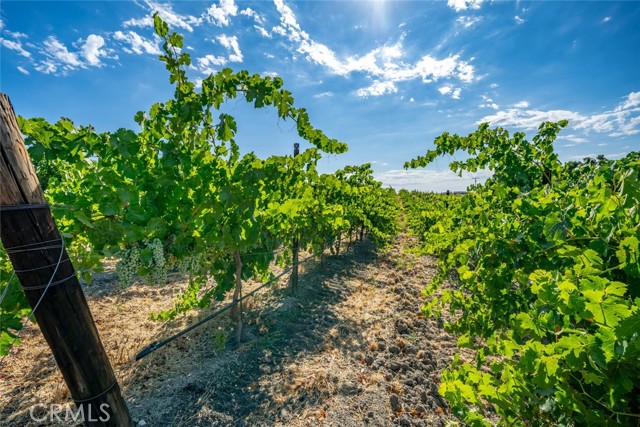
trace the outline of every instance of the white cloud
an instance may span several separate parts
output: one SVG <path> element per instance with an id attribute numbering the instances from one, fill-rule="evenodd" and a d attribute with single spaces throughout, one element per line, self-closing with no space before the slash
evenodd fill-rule
<path id="1" fill-rule="evenodd" d="M 571 134 L 569 135 L 562 135 L 558 136 L 558 140 L 563 140 L 570 141 L 570 143 L 566 144 L 564 144 L 564 147 L 572 147 L 589 141 L 586 138 L 580 137 L 576 135 Z"/>
<path id="2" fill-rule="evenodd" d="M 578 144 L 582 143 L 587 142 L 587 139 L 580 137 L 579 137 L 575 135 L 572 134 L 568 135 L 563 135 L 558 138 L 559 139 L 563 140 L 567 140 L 575 143 Z"/>
<path id="3" fill-rule="evenodd" d="M 611 16 L 607 16 L 603 18 L 602 22 L 606 23 L 610 21 L 611 21 L 612 17 Z"/>
<path id="4" fill-rule="evenodd" d="M 195 61 L 197 62 L 199 71 L 206 75 L 213 74 L 217 71 L 213 66 L 222 66 L 226 64 L 227 60 L 226 58 L 212 55 L 206 55 L 205 57 L 199 58 Z"/>
<path id="5" fill-rule="evenodd" d="M 218 41 L 229 51 L 231 52 L 228 57 L 229 62 L 243 62 L 243 56 L 239 46 L 239 44 L 236 36 L 221 35 L 217 37 Z"/>
<path id="6" fill-rule="evenodd" d="M 264 28 L 258 25 L 254 25 L 254 27 L 262 37 L 269 38 L 269 39 L 272 38 L 272 35 Z"/>
<path id="7" fill-rule="evenodd" d="M 450 86 L 443 86 L 437 89 L 441 95 L 446 95 L 450 94 L 452 99 L 460 99 L 461 95 L 461 88 L 454 88 Z"/>
<path id="8" fill-rule="evenodd" d="M 498 110 L 499 108 L 498 104 L 495 103 L 492 98 L 489 97 L 485 95 L 482 95 L 482 96 L 484 103 L 479 105 L 480 108 L 491 108 L 495 110 Z"/>
<path id="9" fill-rule="evenodd" d="M 448 0 L 447 5 L 452 8 L 457 12 L 469 9 L 479 9 L 484 0 Z"/>
<path id="10" fill-rule="evenodd" d="M 131 27 L 153 27 L 154 23 L 153 18 L 150 16 L 145 16 L 141 18 L 132 18 L 123 22 L 123 26 L 126 28 Z"/>
<path id="11" fill-rule="evenodd" d="M 46 74 L 57 74 L 55 73 L 65 74 L 69 71 L 85 66 L 79 58 L 77 54 L 78 53 L 70 52 L 64 44 L 57 40 L 56 36 L 49 36 L 43 43 L 42 53 L 45 55 L 46 59 L 42 60 L 39 64 L 35 66 L 35 69 Z"/>
<path id="12" fill-rule="evenodd" d="M 98 66 L 101 64 L 100 57 L 107 55 L 106 51 L 101 48 L 105 45 L 104 38 L 98 35 L 91 34 L 87 38 L 82 48 L 82 53 L 84 58 L 90 65 L 94 66 Z"/>
<path id="13" fill-rule="evenodd" d="M 571 128 L 586 132 L 607 133 L 612 137 L 630 136 L 640 134 L 640 92 L 631 92 L 612 110 L 594 114 L 588 115 L 566 110 L 550 110 L 544 111 L 532 109 L 527 109 L 530 104 L 522 102 L 515 105 L 520 108 L 513 108 L 498 112 L 492 115 L 483 118 L 477 123 L 488 122 L 495 126 L 511 126 L 526 130 L 535 130 L 543 121 L 550 121 L 569 120 Z"/>
<path id="14" fill-rule="evenodd" d="M 229 25 L 231 21 L 231 17 L 237 16 L 238 8 L 234 1 L 235 0 L 220 0 L 218 5 L 214 4 L 213 3 L 206 13 L 206 17 L 209 21 L 215 25 L 220 27 Z"/>
<path id="15" fill-rule="evenodd" d="M 571 160 L 579 161 L 584 159 L 585 158 L 590 157 L 588 158 L 593 158 L 597 157 L 597 154 L 593 153 L 588 153 L 590 154 L 575 155 L 571 156 L 570 159 Z"/>
<path id="16" fill-rule="evenodd" d="M 515 108 L 528 108 L 530 104 L 529 103 L 529 102 L 523 100 L 515 104 L 514 105 Z"/>
<path id="17" fill-rule="evenodd" d="M 466 61 L 461 60 L 459 55 L 453 55 L 443 59 L 438 59 L 428 55 L 423 56 L 412 65 L 403 60 L 405 53 L 403 47 L 402 38 L 396 44 L 386 44 L 360 56 L 349 56 L 341 58 L 329 47 L 313 40 L 300 26 L 291 8 L 285 4 L 283 0 L 274 0 L 277 9 L 280 14 L 280 25 L 273 28 L 272 33 L 285 36 L 297 46 L 297 52 L 304 55 L 308 61 L 326 67 L 331 73 L 341 76 L 346 76 L 353 73 L 362 73 L 374 79 L 374 85 L 355 92 L 361 96 L 376 96 L 397 91 L 397 83 L 421 78 L 424 83 L 429 83 L 443 79 L 458 79 L 466 83 L 473 81 L 475 71 L 473 66 Z"/>
<path id="18" fill-rule="evenodd" d="M 615 137 L 628 136 L 640 134 L 640 116 L 636 116 L 622 123 L 620 123 L 619 130 L 610 134 L 610 136 Z M 633 111 L 638 111 L 637 109 Z"/>
<path id="19" fill-rule="evenodd" d="M 500 85 L 496 83 L 495 83 L 491 83 L 490 86 L 492 88 L 496 88 Z"/>
<path id="20" fill-rule="evenodd" d="M 202 18 L 189 15 L 182 15 L 175 12 L 170 3 L 157 3 L 150 0 L 146 0 L 145 3 L 150 12 L 149 15 L 138 19 L 134 18 L 128 20 L 123 23 L 123 27 L 153 27 L 153 13 L 157 12 L 160 18 L 161 18 L 172 28 L 180 28 L 192 33 L 194 30 L 193 26 L 199 26 L 202 22 Z"/>
<path id="21" fill-rule="evenodd" d="M 31 57 L 31 53 L 27 51 L 22 47 L 22 43 L 19 41 L 14 41 L 2 38 L 0 38 L 0 44 L 6 48 L 15 51 L 22 56 L 29 58 Z"/>
<path id="22" fill-rule="evenodd" d="M 397 93 L 398 89 L 396 85 L 392 82 L 373 81 L 375 82 L 369 87 L 359 89 L 355 92 L 357 96 L 363 97 L 374 96 L 380 96 L 386 94 Z"/>
<path id="23" fill-rule="evenodd" d="M 253 18 L 255 22 L 259 24 L 263 24 L 265 23 L 265 19 L 260 15 L 256 12 L 250 8 L 247 8 L 239 12 L 241 15 Z"/>
<path id="24" fill-rule="evenodd" d="M 620 153 L 615 153 L 605 154 L 605 157 L 608 159 L 619 159 L 624 157 L 629 153 L 627 152 L 618 152 Z"/>
<path id="25" fill-rule="evenodd" d="M 57 72 L 58 68 L 58 67 L 54 61 L 50 60 L 44 60 L 34 66 L 36 70 L 45 74 L 53 74 Z"/>
<path id="26" fill-rule="evenodd" d="M 12 38 L 17 39 L 24 38 L 28 38 L 27 34 L 19 32 L 14 32 L 6 30 L 6 31 L 3 32 Z"/>
<path id="27" fill-rule="evenodd" d="M 288 35 L 287 34 L 286 30 L 281 26 L 276 26 L 272 28 L 272 32 L 279 35 L 284 36 Z"/>
<path id="28" fill-rule="evenodd" d="M 478 23 L 482 21 L 482 17 L 478 16 L 460 16 L 460 17 L 456 19 L 456 22 L 460 24 L 465 28 L 469 28 Z"/>
<path id="29" fill-rule="evenodd" d="M 520 25 L 526 22 L 524 19 L 518 16 L 515 16 L 514 19 L 516 23 L 516 24 Z"/>
<path id="30" fill-rule="evenodd" d="M 426 169 L 411 169 L 407 170 L 391 170 L 374 175 L 381 182 L 396 189 L 419 190 L 423 191 L 444 192 L 448 190 L 453 191 L 465 191 L 467 187 L 474 184 L 474 178 L 477 178 L 478 183 L 484 183 L 491 175 L 491 171 L 481 170 L 475 173 L 463 173 L 462 177 L 451 171 L 434 171 Z"/>
<path id="31" fill-rule="evenodd" d="M 631 92 L 627 97 L 627 99 L 622 103 L 615 108 L 615 111 L 621 111 L 633 108 L 639 106 L 640 106 L 640 92 Z"/>
<path id="32" fill-rule="evenodd" d="M 331 97 L 335 94 L 331 91 L 327 91 L 325 92 L 319 93 L 314 95 L 314 98 Z"/>
<path id="33" fill-rule="evenodd" d="M 30 72 L 24 68 L 20 66 L 17 66 L 17 69 L 22 73 L 26 75 L 30 75 Z"/>
<path id="34" fill-rule="evenodd" d="M 553 110 L 547 111 L 531 110 L 509 109 L 505 111 L 501 111 L 489 116 L 483 118 L 478 122 L 489 122 L 493 125 L 498 126 L 513 126 L 524 129 L 529 130 L 537 129 L 540 124 L 545 121 L 557 121 L 567 119 L 573 122 L 578 120 L 582 117 L 577 113 L 564 110 Z"/>
<path id="35" fill-rule="evenodd" d="M 585 158 L 595 158 L 599 155 L 595 153 L 589 153 L 587 154 L 575 155 L 570 157 L 570 160 L 574 160 L 579 161 L 584 159 Z M 626 156 L 629 152 L 620 152 L 618 153 L 604 154 L 605 158 L 612 160 L 619 159 Z"/>
<path id="36" fill-rule="evenodd" d="M 162 53 L 158 47 L 157 42 L 144 38 L 132 30 L 125 33 L 117 30 L 114 34 L 114 38 L 119 41 L 125 42 L 130 45 L 130 49 L 124 48 L 125 52 L 130 53 L 143 54 L 143 53 L 155 55 L 159 55 Z"/>
<path id="37" fill-rule="evenodd" d="M 208 65 L 212 65 L 221 66 L 226 64 L 227 62 L 226 58 L 212 55 L 206 55 L 206 56 L 202 58 L 198 58 L 198 62 L 203 65 L 207 66 Z"/>
<path id="38" fill-rule="evenodd" d="M 365 163 L 370 163 L 372 165 L 376 165 L 387 166 L 388 164 L 388 163 L 375 160 L 370 161 Z"/>
<path id="39" fill-rule="evenodd" d="M 217 37 L 216 38 L 221 45 L 227 50 L 228 55 L 227 57 L 221 56 L 217 56 L 210 54 L 204 56 L 196 59 L 192 68 L 196 69 L 204 74 L 208 75 L 216 72 L 216 67 L 224 66 L 229 62 L 243 62 L 243 56 L 236 36 L 228 36 L 223 34 Z"/>

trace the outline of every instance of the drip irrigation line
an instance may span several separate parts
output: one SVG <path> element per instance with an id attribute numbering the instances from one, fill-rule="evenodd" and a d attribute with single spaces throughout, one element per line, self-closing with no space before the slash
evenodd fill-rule
<path id="1" fill-rule="evenodd" d="M 281 249 L 277 249 L 272 251 L 258 252 L 244 254 L 240 253 L 241 258 L 246 257 L 256 256 L 270 254 L 278 254 L 283 252 L 287 249 L 282 248 Z"/>
<path id="2" fill-rule="evenodd" d="M 237 305 L 280 278 L 292 270 L 296 266 L 301 264 L 309 260 L 315 256 L 311 255 L 296 264 L 292 265 L 276 276 L 245 295 L 237 300 L 219 309 L 207 317 L 164 340 L 151 343 L 136 355 L 135 360 L 137 361 L 184 335 L 192 330 L 217 317 L 231 308 Z"/>

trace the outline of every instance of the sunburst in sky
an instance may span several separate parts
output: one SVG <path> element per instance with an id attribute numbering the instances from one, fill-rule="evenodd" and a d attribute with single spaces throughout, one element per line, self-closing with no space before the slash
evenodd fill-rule
<path id="1" fill-rule="evenodd" d="M 442 191 L 463 189 L 473 182 L 472 177 L 456 178 L 449 170 L 446 158 L 424 170 L 405 172 L 401 164 L 431 148 L 433 139 L 443 132 L 469 133 L 482 121 L 532 134 L 543 120 L 570 119 L 555 147 L 564 161 L 600 154 L 615 158 L 640 148 L 640 57 L 636 48 L 640 45 L 640 2 L 490 2 L 481 0 L 417 1 L 239 1 L 229 0 L 160 2 L 141 0 L 134 2 L 97 1 L 47 2 L 3 1 L 0 14 L 1 90 L 9 94 L 19 115 L 40 116 L 53 121 L 64 115 L 81 124 L 91 123 L 99 130 L 114 130 L 122 126 L 135 129 L 134 114 L 170 97 L 172 92 L 162 63 L 158 61 L 159 41 L 153 34 L 150 16 L 157 10 L 173 29 L 183 34 L 193 63 L 188 72 L 194 82 L 225 67 L 284 77 L 285 86 L 294 93 L 297 105 L 308 108 L 313 124 L 350 145 L 349 153 L 325 158 L 321 166 L 326 172 L 350 164 L 372 163 L 380 179 L 391 186 Z M 274 111 L 257 111 L 237 100 L 224 107 L 239 120 L 239 144 L 261 156 L 289 153 L 293 142 L 299 142 L 293 125 L 278 121 Z"/>

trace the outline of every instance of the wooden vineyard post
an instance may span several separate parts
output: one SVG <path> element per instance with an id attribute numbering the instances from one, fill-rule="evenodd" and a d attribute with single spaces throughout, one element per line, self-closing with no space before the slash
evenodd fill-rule
<path id="1" fill-rule="evenodd" d="M 292 293 L 296 293 L 298 289 L 298 282 L 299 272 L 298 268 L 299 252 L 299 242 L 298 237 L 294 237 L 292 251 L 292 260 L 293 270 L 292 268 L 290 287 Z M 299 143 L 294 143 L 294 158 L 299 154 Z"/>
<path id="2" fill-rule="evenodd" d="M 242 297 L 242 263 L 239 250 L 235 250 L 233 255 L 236 268 L 235 275 L 235 288 L 233 296 L 233 301 L 234 303 Z M 240 303 L 231 309 L 231 315 L 236 321 L 236 341 L 237 345 L 240 345 L 243 334 L 243 313 L 242 300 Z"/>
<path id="3" fill-rule="evenodd" d="M 32 163 L 19 130 L 11 102 L 6 94 L 0 93 L 0 237 L 31 307 L 35 309 L 34 314 L 39 326 L 53 354 L 78 409 L 86 426 L 108 426 L 129 427 L 133 424 L 115 376 L 99 335 L 74 269 L 45 199 Z M 58 402 L 42 402 L 49 405 Z"/>

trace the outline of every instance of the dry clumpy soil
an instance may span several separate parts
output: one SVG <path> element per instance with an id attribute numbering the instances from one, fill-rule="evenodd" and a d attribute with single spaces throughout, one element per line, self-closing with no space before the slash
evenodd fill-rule
<path id="1" fill-rule="evenodd" d="M 162 323 L 149 320 L 149 314 L 171 307 L 174 294 L 186 286 L 178 276 L 164 286 L 134 285 L 122 291 L 109 274 L 87 288 L 87 296 L 105 347 L 108 351 L 136 426 L 444 426 L 447 420 L 454 420 L 445 402 L 437 393 L 441 373 L 455 353 L 455 338 L 447 334 L 437 322 L 422 315 L 419 307 L 425 302 L 421 291 L 435 273 L 435 260 L 408 254 L 402 248 L 409 240 L 402 235 L 391 249 L 378 253 L 367 241 L 359 243 L 349 252 L 308 263 L 300 273 L 300 288 L 296 296 L 288 296 L 285 279 L 276 287 L 261 294 L 245 305 L 245 337 L 239 346 L 235 344 L 232 322 L 226 317 L 218 318 L 138 362 L 132 361 L 135 354 L 149 342 L 167 337 L 213 311 L 218 306 Z M 29 425 L 75 425 L 71 422 L 36 423 L 30 419 L 29 408 L 35 404 L 70 404 L 70 396 L 36 326 L 29 326 L 24 335 L 22 344 L 11 353 L 0 369 L 0 426 Z"/>

